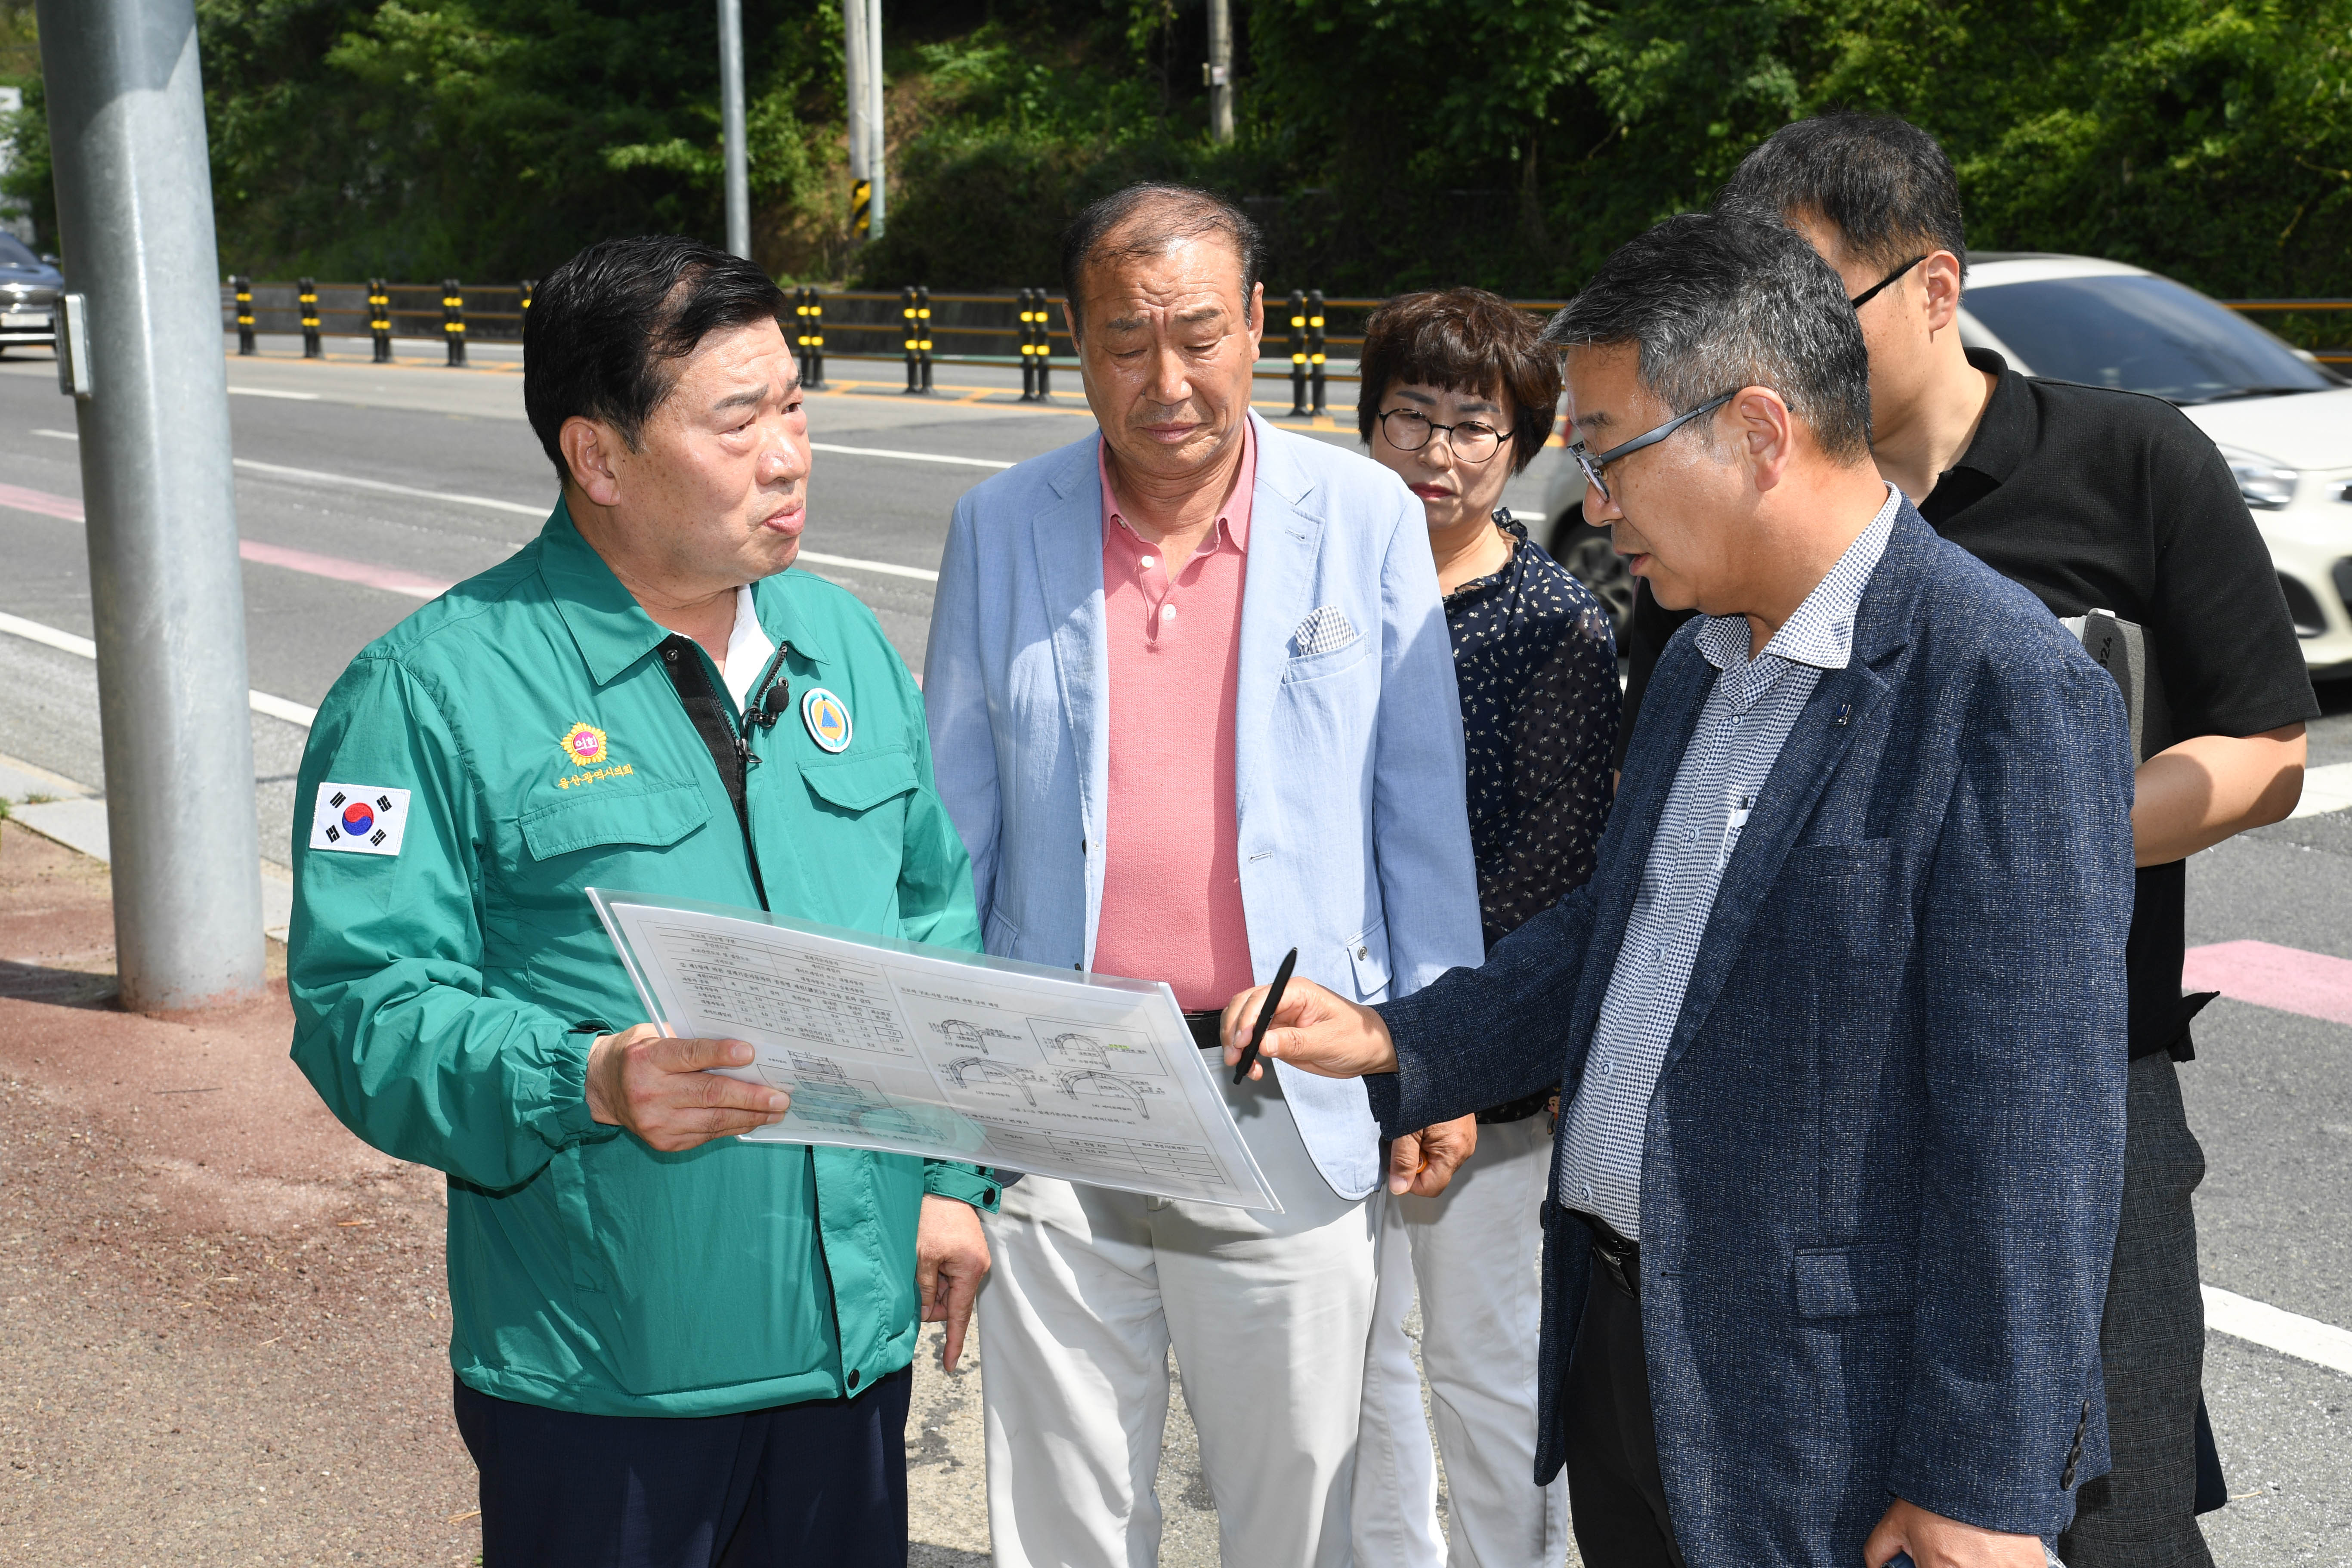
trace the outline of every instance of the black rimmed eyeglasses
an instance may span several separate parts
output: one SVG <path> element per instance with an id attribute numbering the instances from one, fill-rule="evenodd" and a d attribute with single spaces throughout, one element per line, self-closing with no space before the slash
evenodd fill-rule
<path id="1" fill-rule="evenodd" d="M 1390 445 L 1399 451 L 1416 451 L 1425 447 L 1436 433 L 1446 434 L 1454 457 L 1465 463 L 1479 464 L 1492 458 L 1504 439 L 1501 432 L 1482 422 L 1464 422 L 1450 426 L 1435 424 L 1418 409 L 1400 406 L 1380 414 L 1381 427 Z"/>
<path id="2" fill-rule="evenodd" d="M 1685 425 L 1724 405 L 1735 396 L 1739 389 L 1734 388 L 1622 444 L 1599 454 L 1591 453 L 1580 439 L 1567 448 L 1591 484 L 1606 500 L 1613 499 L 1602 473 L 1610 465 L 1633 452 L 1664 440 Z"/>
<path id="3" fill-rule="evenodd" d="M 1922 254 L 1906 262 L 1889 273 L 1878 282 L 1848 300 L 1850 306 L 1857 310 L 1914 268 L 1918 266 L 1928 258 Z"/>

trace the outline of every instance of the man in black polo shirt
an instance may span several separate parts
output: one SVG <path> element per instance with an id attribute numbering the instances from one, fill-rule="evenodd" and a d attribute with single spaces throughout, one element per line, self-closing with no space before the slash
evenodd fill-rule
<path id="1" fill-rule="evenodd" d="M 2069 617 L 2104 610 L 2143 628 L 2147 668 L 2134 824 L 2138 875 L 2129 940 L 2129 1078 L 2125 1197 L 2103 1331 L 2111 1472 L 2080 1489 L 2076 1521 L 2059 1546 L 2071 1568 L 2211 1568 L 2195 1516 L 2203 1326 L 2190 1200 L 2204 1158 L 2186 1122 L 2173 1064 L 2191 1058 L 2189 1021 L 2208 997 L 2182 997 L 2185 858 L 2242 831 L 2286 817 L 2301 792 L 2305 722 L 2319 711 L 2270 557 L 2219 451 L 2176 407 L 2150 396 L 2021 377 L 1993 353 L 1962 349 L 1957 323 L 1966 251 L 1960 204 L 1949 161 L 1928 133 L 1894 118 L 1831 114 L 1788 126 L 1748 155 L 1717 204 L 1781 219 L 1805 236 L 1847 282 L 1870 353 L 1874 455 L 1882 476 L 1913 497 L 1932 526 Z M 1623 730 L 1632 731 L 1643 679 L 1682 619 L 1642 596 L 1627 642 L 1634 671 Z"/>

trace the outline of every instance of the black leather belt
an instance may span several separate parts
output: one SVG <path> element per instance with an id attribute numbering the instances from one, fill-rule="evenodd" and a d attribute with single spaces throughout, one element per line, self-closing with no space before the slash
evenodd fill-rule
<path id="1" fill-rule="evenodd" d="M 1202 1050 L 1222 1050 L 1223 1045 L 1221 1031 L 1222 1016 L 1221 1012 L 1186 1012 L 1183 1016 L 1196 1044 Z"/>
<path id="2" fill-rule="evenodd" d="M 1640 1294 L 1639 1243 L 1617 1233 L 1606 1221 L 1586 1212 L 1570 1210 L 1592 1232 L 1591 1255 L 1600 1272 L 1627 1296 L 1638 1300 Z"/>

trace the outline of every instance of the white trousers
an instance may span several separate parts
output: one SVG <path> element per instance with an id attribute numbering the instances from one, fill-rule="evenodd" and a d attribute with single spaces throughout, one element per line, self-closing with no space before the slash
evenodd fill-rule
<path id="1" fill-rule="evenodd" d="M 1382 1201 L 1339 1199 L 1310 1161 L 1270 1071 L 1264 1082 L 1227 1089 L 1244 1138 L 1286 1210 L 1280 1215 L 1149 1197 L 1031 1176 L 1004 1191 L 1001 1213 L 987 1221 L 993 1261 L 979 1305 L 990 1520 L 996 1568 L 1150 1568 L 1158 1560 L 1162 1515 L 1154 1489 L 1168 1405 L 1167 1352 L 1172 1343 L 1219 1522 L 1224 1568 L 1347 1568 L 1350 1498 Z"/>
<path id="2" fill-rule="evenodd" d="M 1537 1368 L 1540 1316 L 1540 1216 L 1553 1156 L 1549 1117 L 1539 1114 L 1518 1121 L 1481 1126 L 1478 1148 L 1439 1196 L 1390 1199 L 1382 1223 L 1379 1291 L 1366 1372 L 1365 1402 L 1351 1522 L 1356 1563 L 1365 1568 L 1559 1568 L 1570 1541 L 1565 1476 L 1538 1489 L 1532 1481 L 1537 1426 Z M 1403 1325 L 1417 1288 L 1422 1311 L 1422 1358 L 1450 1497 L 1449 1528 L 1441 1542 L 1435 1510 L 1436 1479 L 1416 1370 Z"/>

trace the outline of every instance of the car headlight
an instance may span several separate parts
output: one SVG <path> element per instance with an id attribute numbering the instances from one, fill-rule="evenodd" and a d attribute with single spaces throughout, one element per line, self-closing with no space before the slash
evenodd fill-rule
<path id="1" fill-rule="evenodd" d="M 2248 507 L 2258 510 L 2284 510 L 2294 501 L 2299 475 L 2296 470 L 2280 465 L 2273 459 L 2239 448 L 2221 447 L 2221 452 Z"/>

